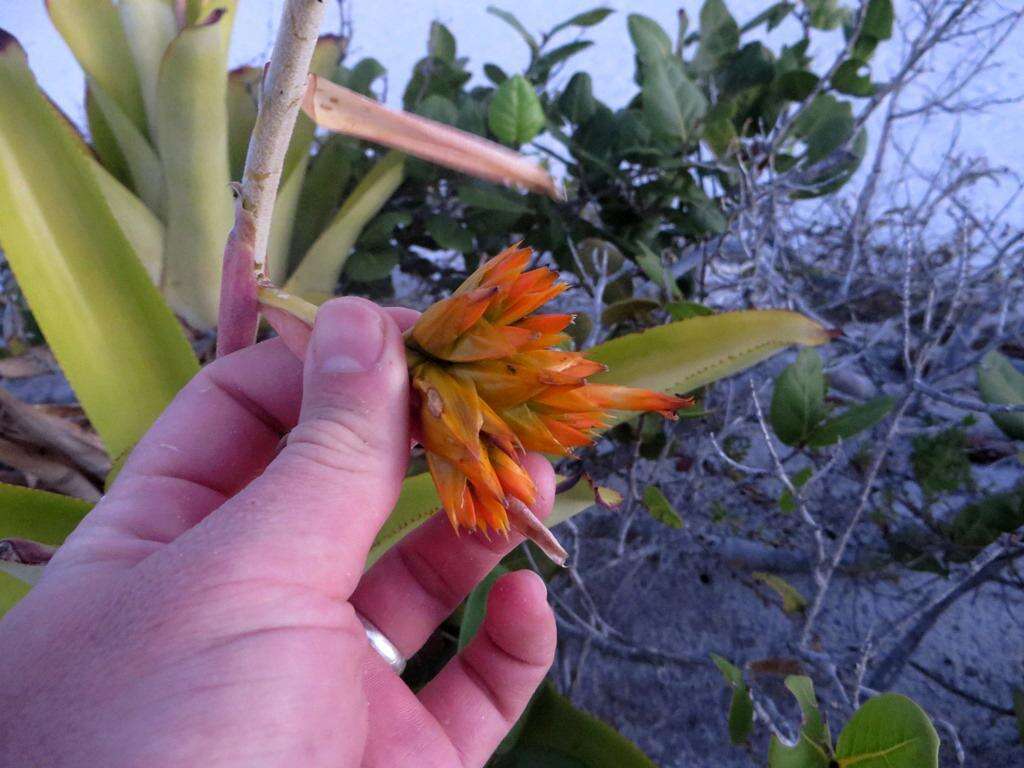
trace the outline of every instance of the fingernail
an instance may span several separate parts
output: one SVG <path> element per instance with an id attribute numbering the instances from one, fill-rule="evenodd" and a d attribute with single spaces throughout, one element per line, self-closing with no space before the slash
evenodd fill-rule
<path id="1" fill-rule="evenodd" d="M 349 374 L 366 372 L 374 367 L 381 355 L 384 338 L 384 330 L 381 315 L 362 300 L 346 298 L 329 302 L 323 305 L 317 315 L 313 330 L 312 347 L 315 366 L 320 372 L 330 374 Z"/>

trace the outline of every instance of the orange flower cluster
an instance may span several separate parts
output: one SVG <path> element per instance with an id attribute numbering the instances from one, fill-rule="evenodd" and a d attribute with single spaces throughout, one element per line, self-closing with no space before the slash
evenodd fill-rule
<path id="1" fill-rule="evenodd" d="M 564 330 L 574 319 L 569 314 L 531 314 L 566 289 L 554 271 L 543 267 L 527 270 L 532 250 L 513 246 L 481 266 L 450 296 L 427 309 L 408 334 L 409 364 L 414 391 L 418 392 L 422 439 L 430 471 L 452 526 L 507 533 L 511 525 L 534 539 L 539 527 L 527 508 L 535 502 L 536 489 L 520 460 L 524 450 L 563 455 L 592 443 L 598 431 L 608 424 L 608 410 L 658 412 L 670 418 L 691 400 L 642 389 L 587 383 L 586 378 L 606 368 L 581 354 L 556 348 L 568 340 Z"/>

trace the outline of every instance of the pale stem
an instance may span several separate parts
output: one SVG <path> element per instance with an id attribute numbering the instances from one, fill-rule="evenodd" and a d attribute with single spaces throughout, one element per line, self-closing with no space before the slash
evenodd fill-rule
<path id="1" fill-rule="evenodd" d="M 256 270 L 261 273 L 265 271 L 266 253 L 272 215 L 285 157 L 306 87 L 309 68 L 326 6 L 321 0 L 286 0 L 268 70 L 262 86 L 257 120 L 249 143 L 242 183 L 242 205 L 254 217 L 255 225 L 254 258 Z"/>

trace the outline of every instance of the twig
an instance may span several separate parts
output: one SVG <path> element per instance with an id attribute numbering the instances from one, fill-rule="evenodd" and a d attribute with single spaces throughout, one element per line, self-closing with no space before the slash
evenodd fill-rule
<path id="1" fill-rule="evenodd" d="M 323 0 L 286 0 L 276 40 L 261 92 L 258 116 L 250 139 L 242 181 L 242 206 L 253 216 L 255 228 L 253 259 L 258 272 L 265 271 L 267 244 L 272 216 L 285 157 L 307 83 L 309 68 L 325 9 Z"/>

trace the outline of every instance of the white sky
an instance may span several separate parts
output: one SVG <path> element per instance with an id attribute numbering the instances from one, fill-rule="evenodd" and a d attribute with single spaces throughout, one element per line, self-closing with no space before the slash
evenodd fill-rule
<path id="1" fill-rule="evenodd" d="M 395 104 L 416 60 L 424 54 L 429 21 L 439 19 L 451 28 L 457 40 L 460 55 L 468 56 L 476 73 L 486 61 L 496 62 L 509 72 L 527 63 L 527 49 L 517 35 L 500 20 L 485 12 L 486 0 L 346 0 L 353 13 L 354 35 L 350 61 L 372 54 L 387 67 L 392 81 L 388 101 Z M 614 106 L 623 104 L 633 92 L 633 53 L 625 28 L 625 14 L 636 11 L 653 17 L 674 35 L 677 8 L 685 8 L 693 20 L 699 14 L 700 0 L 605 0 L 605 4 L 620 10 L 587 34 L 596 44 L 573 60 L 562 76 L 567 79 L 575 70 L 591 72 L 598 95 Z M 48 19 L 43 0 L 0 0 L 0 26 L 15 35 L 26 49 L 40 84 L 73 119 L 82 122 L 82 75 L 78 65 Z M 1024 107 L 1018 104 L 999 108 L 990 113 L 963 117 L 960 144 L 967 153 L 986 155 L 992 163 L 1024 172 Z M 267 57 L 283 0 L 240 0 L 231 53 L 231 64 L 260 63 Z M 514 11 L 529 29 L 542 30 L 577 12 L 602 4 L 596 0 L 492 0 L 496 4 Z M 1018 29 L 1006 48 L 1005 65 L 983 79 L 979 87 L 992 94 L 1024 93 L 1024 29 Z M 916 151 L 923 162 L 945 150 L 955 126 L 953 120 L 941 120 L 925 127 Z M 753 16 L 768 0 L 729 0 L 729 7 L 741 22 Z M 816 54 L 829 61 L 840 38 L 838 33 L 823 37 Z M 338 5 L 330 0 L 324 32 L 339 29 Z M 891 47 L 888 55 L 883 47 L 876 57 L 876 68 L 883 70 L 897 52 Z M 1007 191 L 993 188 L 984 192 L 988 203 L 999 203 Z M 796 39 L 783 27 L 774 34 L 778 40 Z M 1014 210 L 1024 217 L 1024 203 Z M 909 0 L 897 0 L 897 7 L 906 6 Z M 914 133 L 922 133 L 921 126 L 914 126 Z"/>

